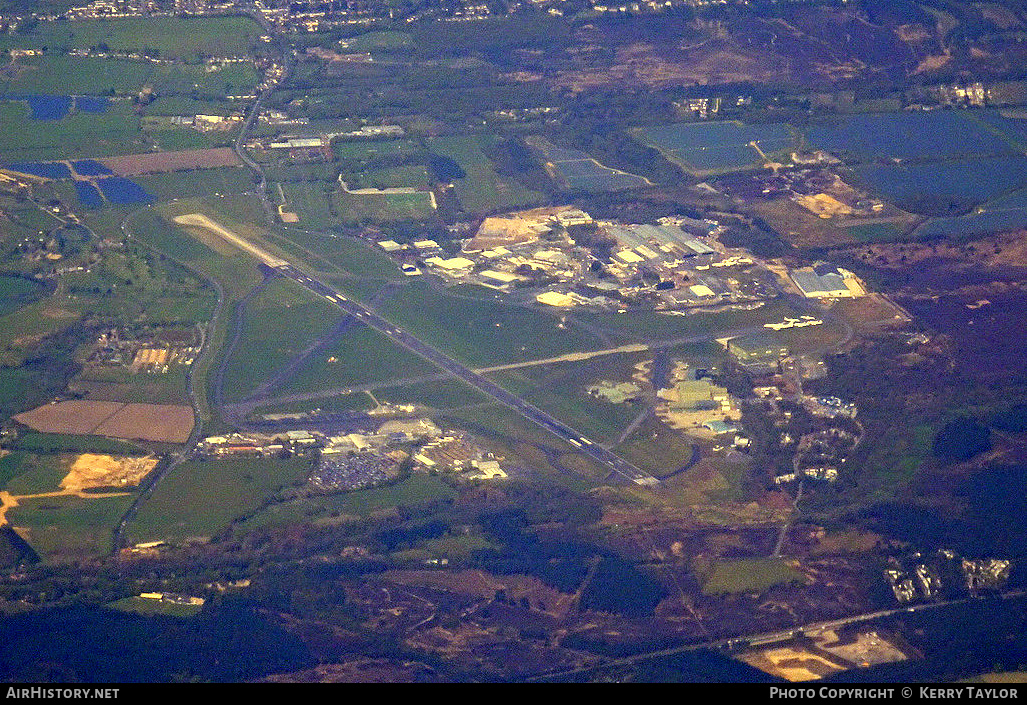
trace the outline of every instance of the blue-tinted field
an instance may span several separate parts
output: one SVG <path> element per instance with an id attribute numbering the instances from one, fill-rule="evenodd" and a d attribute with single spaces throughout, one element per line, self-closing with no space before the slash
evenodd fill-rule
<path id="1" fill-rule="evenodd" d="M 865 181 L 888 201 L 901 202 L 920 197 L 953 198 L 981 203 L 1027 186 L 1027 158 L 1022 155 L 990 158 L 964 159 L 934 163 L 871 165 L 855 169 Z"/>
<path id="2" fill-rule="evenodd" d="M 66 164 L 59 162 L 17 162 L 5 165 L 5 168 L 14 171 L 50 179 L 62 179 L 71 177 L 70 170 Z"/>
<path id="3" fill-rule="evenodd" d="M 70 111 L 72 103 L 72 98 L 68 96 L 58 96 L 39 95 L 35 96 L 26 96 L 23 98 L 28 104 L 31 110 L 31 119 L 36 120 L 59 120 L 66 116 Z"/>
<path id="4" fill-rule="evenodd" d="M 150 202 L 154 200 L 154 196 L 145 191 L 142 187 L 129 179 L 122 177 L 108 177 L 97 179 L 96 183 L 102 191 L 104 196 L 110 203 L 118 205 L 132 205 Z"/>
<path id="5" fill-rule="evenodd" d="M 75 99 L 75 106 L 76 110 L 92 113 L 104 113 L 108 110 L 110 103 L 109 99 L 105 97 L 77 96 Z"/>
<path id="6" fill-rule="evenodd" d="M 743 168 L 759 162 L 759 153 L 749 145 L 755 141 L 766 154 L 792 148 L 794 143 L 790 130 L 786 124 L 747 125 L 729 122 L 687 123 L 667 125 L 645 128 L 641 132 L 644 139 L 672 159 L 695 171 L 713 171 Z"/>
<path id="7" fill-rule="evenodd" d="M 1010 144 L 971 119 L 956 111 L 929 111 L 879 114 L 863 114 L 847 116 L 830 125 L 818 125 L 808 128 L 808 140 L 812 146 L 840 156 L 851 157 L 863 162 L 881 159 L 940 159 L 979 155 L 1002 155 L 1016 152 Z"/>
<path id="8" fill-rule="evenodd" d="M 84 181 L 73 181 L 78 199 L 85 206 L 89 208 L 101 208 L 103 205 L 103 199 L 100 193 L 92 183 Z"/>
<path id="9" fill-rule="evenodd" d="M 98 161 L 86 159 L 73 161 L 71 163 L 76 173 L 82 176 L 100 176 L 113 174 L 114 173 Z"/>
<path id="10" fill-rule="evenodd" d="M 541 152 L 544 160 L 550 164 L 557 180 L 562 181 L 562 185 L 569 190 L 600 192 L 614 191 L 640 187 L 649 185 L 645 179 L 636 175 L 611 169 L 597 162 L 588 153 L 578 150 L 558 147 L 544 138 L 532 137 L 527 140 L 528 144 Z"/>
<path id="11" fill-rule="evenodd" d="M 962 237 L 975 238 L 1020 229 L 1027 229 L 1027 208 L 992 212 L 984 212 L 958 217 L 932 219 L 915 228 L 914 235 L 921 238 L 944 237 Z"/>

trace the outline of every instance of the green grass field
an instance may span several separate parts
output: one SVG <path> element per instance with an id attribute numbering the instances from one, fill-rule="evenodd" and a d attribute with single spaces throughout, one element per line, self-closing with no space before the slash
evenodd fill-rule
<path id="1" fill-rule="evenodd" d="M 11 446 L 16 449 L 24 451 L 48 454 L 59 453 L 101 453 L 115 455 L 140 456 L 148 454 L 145 449 L 131 442 L 101 436 L 32 432 L 22 432 Z"/>
<path id="2" fill-rule="evenodd" d="M 300 523 L 328 524 L 353 520 L 377 514 L 391 512 L 398 506 L 418 506 L 440 499 L 453 497 L 456 491 L 436 476 L 420 473 L 414 473 L 401 481 L 390 485 L 334 495 L 298 500 L 272 505 L 239 524 L 241 530 L 276 525 Z"/>
<path id="3" fill-rule="evenodd" d="M 393 379 L 400 379 L 436 373 L 438 369 L 426 361 L 394 343 L 379 333 L 362 325 L 354 325 L 335 342 L 310 360 L 280 391 L 284 394 L 308 392 L 331 387 L 354 386 L 365 383 Z M 341 318 L 341 311 L 325 316 L 325 322 L 331 324 Z"/>
<path id="4" fill-rule="evenodd" d="M 43 159 L 58 159 L 114 156 L 148 151 L 149 145 L 139 127 L 139 118 L 129 113 L 117 111 L 95 114 L 81 112 L 71 114 L 59 120 L 30 120 L 28 105 L 19 101 L 0 102 L 0 123 L 10 128 L 0 132 L 0 162 Z"/>
<path id="5" fill-rule="evenodd" d="M 112 91 L 119 96 L 136 94 L 154 73 L 154 65 L 147 62 L 104 58 L 80 57 L 50 53 L 44 56 L 19 59 L 18 64 L 21 68 L 9 78 L 0 80 L 0 92 L 16 94 L 69 95 L 109 95 Z M 3 34 L 0 38 L 0 44 L 9 37 Z"/>
<path id="6" fill-rule="evenodd" d="M 184 198 L 199 198 L 216 193 L 241 193 L 253 190 L 254 186 L 250 172 L 242 167 L 226 167 L 132 177 L 132 179 L 160 201 Z"/>
<path id="7" fill-rule="evenodd" d="M 484 299 L 452 296 L 432 290 L 421 281 L 405 287 L 383 301 L 378 308 L 381 314 L 431 345 L 475 367 L 481 367 L 519 361 L 552 357 L 571 352 L 599 349 L 602 344 L 590 335 L 573 328 L 559 329 L 557 318 L 534 310 Z"/>
<path id="8" fill-rule="evenodd" d="M 85 499 L 69 496 L 50 497 L 21 501 L 19 506 L 9 511 L 8 518 L 12 526 L 26 531 L 27 540 L 32 547 L 45 561 L 54 562 L 88 559 L 104 555 L 110 550 L 113 528 L 132 502 L 132 495 L 106 498 Z"/>
<path id="9" fill-rule="evenodd" d="M 273 403 L 254 409 L 253 415 L 258 416 L 266 414 L 301 413 L 319 410 L 328 413 L 341 413 L 353 411 L 364 411 L 374 409 L 376 405 L 368 394 L 363 392 L 348 394 L 341 394 L 315 400 L 287 403 Z"/>
<path id="10" fill-rule="evenodd" d="M 435 382 L 421 382 L 407 385 L 382 388 L 375 391 L 374 395 L 379 401 L 397 404 L 414 403 L 441 410 L 452 409 L 489 402 L 489 398 L 463 382 L 455 379 Z"/>
<path id="11" fill-rule="evenodd" d="M 250 300 L 243 315 L 242 333 L 232 352 L 225 369 L 224 388 L 226 400 L 235 401 L 242 399 L 275 371 L 319 337 L 329 332 L 341 316 L 339 310 L 288 279 L 275 279 L 259 294 Z"/>
<path id="12" fill-rule="evenodd" d="M 339 190 L 332 195 L 332 204 L 336 210 L 338 221 L 348 225 L 408 221 L 421 221 L 429 219 L 435 211 L 431 204 L 431 194 L 425 190 L 410 193 L 368 194 L 351 194 Z"/>
<path id="13" fill-rule="evenodd" d="M 466 174 L 464 178 L 454 180 L 454 189 L 463 209 L 469 212 L 489 212 L 512 208 L 523 205 L 543 202 L 545 198 L 542 193 L 529 190 L 514 180 L 501 176 L 484 152 L 480 138 L 471 136 L 437 138 L 430 141 L 428 146 L 436 154 L 451 159 L 459 165 Z"/>
<path id="14" fill-rule="evenodd" d="M 345 236 L 333 236 L 322 233 L 310 233 L 297 230 L 288 230 L 285 236 L 305 251 L 319 258 L 323 258 L 323 262 L 312 262 L 327 271 L 331 268 L 359 277 L 368 277 L 383 280 L 401 280 L 406 279 L 398 267 L 383 251 L 363 240 Z"/>
<path id="15" fill-rule="evenodd" d="M 58 491 L 60 482 L 67 474 L 70 464 L 71 456 L 18 454 L 22 457 L 15 475 L 7 482 L 6 489 L 13 495 L 24 495 Z"/>
<path id="16" fill-rule="evenodd" d="M 651 417 L 644 422 L 622 443 L 612 450 L 638 467 L 651 473 L 656 477 L 664 477 L 679 470 L 690 462 L 693 454 L 692 441 L 679 430 L 672 429 L 654 417 Z"/>
<path id="17" fill-rule="evenodd" d="M 27 33 L 6 35 L 0 39 L 0 49 L 48 47 L 52 53 L 61 53 L 73 49 L 88 49 L 105 43 L 112 51 L 131 52 L 150 52 L 168 59 L 177 58 L 194 61 L 201 56 L 240 56 L 249 53 L 250 47 L 262 33 L 261 27 L 252 19 L 245 17 L 166 17 L 106 19 L 69 22 L 41 22 Z"/>
<path id="18" fill-rule="evenodd" d="M 156 615 L 185 618 L 195 616 L 203 609 L 203 605 L 180 604 L 135 596 L 130 596 L 108 604 L 107 607 L 120 611 L 143 615 Z"/>
<path id="19" fill-rule="evenodd" d="M 714 595 L 745 593 L 754 593 L 761 594 L 773 586 L 804 582 L 804 575 L 790 566 L 782 559 L 769 558 L 720 561 L 714 564 L 703 585 L 703 594 Z"/>
<path id="20" fill-rule="evenodd" d="M 630 380 L 633 364 L 649 355 L 627 354 L 606 356 L 583 362 L 570 362 L 506 371 L 489 375 L 498 384 L 518 394 L 527 401 L 550 413 L 589 437 L 602 443 L 614 442 L 642 408 L 628 403 L 614 404 L 589 397 L 585 390 L 588 385 L 601 379 Z"/>
<path id="21" fill-rule="evenodd" d="M 302 482 L 310 471 L 311 459 L 295 457 L 287 459 L 216 459 L 183 463 L 177 467 L 157 488 L 128 527 L 127 534 L 131 543 L 155 540 L 180 540 L 192 537 L 211 537 L 226 528 L 233 520 L 258 508 L 265 498 L 285 486 Z"/>

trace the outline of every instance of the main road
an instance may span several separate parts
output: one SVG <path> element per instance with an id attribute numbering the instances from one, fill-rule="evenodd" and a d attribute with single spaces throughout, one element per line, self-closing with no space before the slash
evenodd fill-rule
<path id="1" fill-rule="evenodd" d="M 289 264 L 274 267 L 276 271 L 337 306 L 345 313 L 422 357 L 448 373 L 519 413 L 526 418 L 569 443 L 585 455 L 607 467 L 614 473 L 640 485 L 656 485 L 658 480 L 550 415 L 396 326 L 359 302 L 351 300 L 323 282 L 313 278 Z"/>

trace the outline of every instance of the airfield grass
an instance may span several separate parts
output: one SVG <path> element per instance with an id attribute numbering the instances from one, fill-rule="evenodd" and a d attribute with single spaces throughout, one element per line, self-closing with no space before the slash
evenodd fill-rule
<path id="1" fill-rule="evenodd" d="M 302 413 L 318 410 L 327 413 L 340 413 L 364 411 L 371 410 L 377 406 L 369 395 L 365 391 L 347 394 L 338 394 L 312 400 L 291 402 L 271 403 L 254 409 L 253 416 L 257 417 L 267 414 L 279 414 Z"/>
<path id="2" fill-rule="evenodd" d="M 157 540 L 180 540 L 192 537 L 211 537 L 223 530 L 235 519 L 258 509 L 266 498 L 284 487 L 305 481 L 311 467 L 311 458 L 293 457 L 288 459 L 215 459 L 185 462 L 176 467 L 155 490 L 127 528 L 130 543 Z"/>
<path id="3" fill-rule="evenodd" d="M 726 336 L 729 332 L 761 326 L 765 323 L 782 321 L 785 316 L 795 316 L 795 311 L 784 302 L 773 301 L 753 310 L 730 310 L 715 312 L 701 312 L 683 316 L 666 315 L 645 311 L 631 312 L 627 314 L 609 313 L 574 313 L 573 318 L 632 341 L 647 340 L 670 340 L 705 335 L 711 338 Z"/>
<path id="4" fill-rule="evenodd" d="M 446 411 L 441 417 L 444 421 L 489 439 L 493 452 L 508 459 L 510 463 L 520 464 L 531 469 L 532 473 L 548 482 L 580 491 L 588 491 L 600 484 L 609 474 L 609 469 L 580 454 L 578 450 L 558 437 L 524 418 L 517 412 L 496 402 Z"/>
<path id="5" fill-rule="evenodd" d="M 615 447 L 613 451 L 633 464 L 659 478 L 665 477 L 681 469 L 691 460 L 693 453 L 692 445 L 693 441 L 679 430 L 672 429 L 651 415 L 622 443 Z"/>
<path id="6" fill-rule="evenodd" d="M 260 282 L 262 277 L 254 260 L 240 251 L 229 249 L 202 235 L 197 230 L 195 237 L 188 230 L 176 227 L 168 220 L 176 214 L 202 211 L 230 228 L 240 227 L 221 213 L 212 210 L 201 200 L 173 204 L 177 207 L 160 212 L 149 208 L 140 212 L 132 219 L 131 234 L 138 240 L 171 258 L 182 263 L 206 278 L 217 282 L 223 288 L 225 301 L 222 314 L 207 331 L 209 348 L 215 351 L 223 350 L 231 323 L 233 306 Z M 194 362 L 193 370 L 195 389 L 206 389 L 210 370 L 216 359 L 217 355 L 205 355 Z M 228 212 L 242 219 L 248 217 L 249 210 L 244 202 L 238 205 L 231 198 L 218 199 L 220 206 L 235 206 Z M 205 395 L 200 395 L 200 415 L 203 420 L 210 420 L 213 416 Z"/>
<path id="7" fill-rule="evenodd" d="M 226 401 L 238 401 L 251 392 L 272 373 L 302 351 L 311 343 L 330 331 L 341 315 L 337 309 L 290 280 L 277 278 L 268 283 L 263 291 L 250 300 L 242 313 L 243 321 L 241 334 L 225 367 L 224 390 Z"/>
<path id="8" fill-rule="evenodd" d="M 714 564 L 703 582 L 703 594 L 710 595 L 753 593 L 761 594 L 773 586 L 803 582 L 804 578 L 801 573 L 787 564 L 784 560 L 775 558 L 760 558 L 736 560 L 719 561 Z"/>
<path id="9" fill-rule="evenodd" d="M 560 330 L 557 318 L 535 310 L 490 300 L 454 296 L 435 291 L 420 281 L 403 288 L 380 303 L 378 312 L 434 347 L 474 367 L 482 367 L 520 361 L 552 357 L 568 353 L 601 348 L 599 341 L 576 329 Z"/>
<path id="10" fill-rule="evenodd" d="M 523 368 L 489 374 L 491 378 L 503 387 L 520 395 L 527 401 L 546 411 L 592 439 L 602 443 L 614 442 L 641 409 L 629 403 L 615 404 L 590 397 L 585 390 L 587 386 L 603 379 L 626 381 L 630 379 L 633 365 L 649 354 L 623 354 L 605 356 L 582 362 L 570 362 Z"/>
<path id="11" fill-rule="evenodd" d="M 381 388 L 373 392 L 375 398 L 382 402 L 397 404 L 419 404 L 435 409 L 446 410 L 486 403 L 491 400 L 480 392 L 460 380 L 451 379 L 440 381 L 421 382 L 405 385 Z"/>
<path id="12" fill-rule="evenodd" d="M 322 350 L 294 375 L 282 390 L 283 394 L 312 392 L 328 387 L 350 386 L 398 378 L 416 377 L 436 373 L 437 369 L 428 362 L 391 341 L 383 335 L 361 324 L 356 324 L 340 336 L 338 340 Z M 328 331 L 333 322 L 340 319 L 340 312 L 333 310 L 324 319 Z"/>
<path id="13" fill-rule="evenodd" d="M 32 548 L 47 562 L 58 562 L 94 558 L 110 551 L 113 529 L 134 499 L 131 495 L 85 499 L 72 496 L 60 496 L 21 500 L 18 506 L 8 511 L 8 519 L 12 526 L 26 531 L 25 536 Z"/>
<path id="14" fill-rule="evenodd" d="M 285 232 L 287 237 L 301 247 L 325 259 L 328 263 L 349 274 L 361 277 L 371 277 L 386 280 L 401 280 L 405 278 L 395 263 L 380 249 L 362 240 L 346 236 L 307 232 L 300 230 L 290 229 Z"/>

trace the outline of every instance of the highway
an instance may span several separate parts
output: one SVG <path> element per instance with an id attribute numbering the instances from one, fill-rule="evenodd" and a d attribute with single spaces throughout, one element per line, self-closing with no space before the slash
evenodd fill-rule
<path id="1" fill-rule="evenodd" d="M 726 650 L 730 652 L 788 641 L 800 636 L 818 636 L 822 631 L 842 629 L 849 626 L 907 613 L 917 613 L 984 599 L 1017 599 L 1027 595 L 1027 591 L 1013 590 L 993 597 L 971 597 L 892 608 L 831 620 L 812 623 L 785 630 L 720 639 L 676 647 L 619 658 L 610 658 L 600 663 L 584 667 L 559 671 L 528 678 L 528 681 L 538 682 L 579 676 L 604 668 L 631 665 L 653 659 L 699 650 Z"/>
<path id="2" fill-rule="evenodd" d="M 526 418 L 574 446 L 578 451 L 609 468 L 612 472 L 637 484 L 645 486 L 658 484 L 658 480 L 529 403 L 399 328 L 361 304 L 345 297 L 341 293 L 320 281 L 308 276 L 291 265 L 287 264 L 275 268 L 277 272 L 337 306 L 344 312 L 473 387 L 519 413 Z"/>

